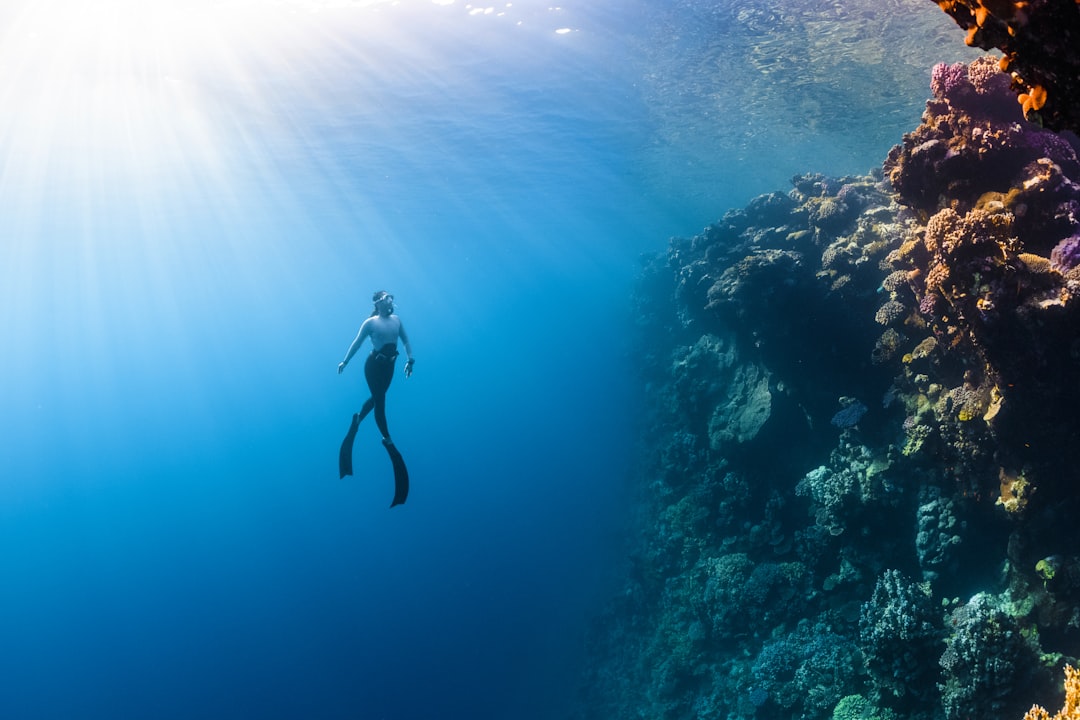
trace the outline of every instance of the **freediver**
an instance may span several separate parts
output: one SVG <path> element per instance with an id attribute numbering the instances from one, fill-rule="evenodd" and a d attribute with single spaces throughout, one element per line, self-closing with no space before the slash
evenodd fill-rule
<path id="1" fill-rule="evenodd" d="M 404 374 L 407 379 L 413 374 L 414 358 L 407 334 L 400 319 L 394 312 L 394 296 L 385 291 L 376 291 L 372 297 L 374 308 L 370 316 L 363 322 L 344 359 L 337 367 L 340 375 L 366 339 L 371 338 L 373 349 L 365 361 L 364 372 L 371 395 L 364 403 L 359 413 L 354 414 L 350 427 L 341 447 L 339 457 L 340 478 L 352 474 L 352 452 L 355 436 L 360 422 L 374 409 L 375 421 L 393 465 L 395 480 L 395 494 L 390 507 L 404 503 L 408 493 L 408 473 L 405 465 L 389 434 L 385 412 L 386 393 L 392 381 L 396 360 L 399 354 L 397 344 L 399 337 L 404 346 L 408 359 L 404 367 Z"/>

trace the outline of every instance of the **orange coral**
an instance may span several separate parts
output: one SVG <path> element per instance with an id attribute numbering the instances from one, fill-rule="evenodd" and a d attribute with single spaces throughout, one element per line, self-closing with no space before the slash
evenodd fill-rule
<path id="1" fill-rule="evenodd" d="M 968 28 L 967 44 L 972 45 L 977 43 L 975 36 L 979 29 L 986 28 L 991 17 L 997 23 L 1005 26 L 1010 35 L 1015 35 L 1015 26 L 1027 24 L 1027 2 L 1012 0 L 938 0 L 938 5 L 944 11 L 957 18 L 961 25 Z"/>
<path id="2" fill-rule="evenodd" d="M 1067 664 L 1064 669 L 1065 675 L 1064 687 L 1065 691 L 1065 701 L 1063 707 L 1056 715 L 1052 716 L 1042 706 L 1034 705 L 1026 714 L 1023 720 L 1080 720 L 1080 671 Z"/>
<path id="3" fill-rule="evenodd" d="M 1031 89 L 1030 97 L 1031 95 L 1033 109 L 1038 110 L 1044 106 L 1047 98 L 1047 91 L 1042 85 L 1037 85 Z"/>
<path id="4" fill-rule="evenodd" d="M 1018 100 L 1021 104 L 1025 115 L 1030 111 L 1038 111 L 1045 105 L 1047 97 L 1047 93 L 1044 87 L 1040 85 L 1035 85 L 1029 92 L 1018 95 Z"/>
<path id="5" fill-rule="evenodd" d="M 980 7 L 985 9 L 991 14 L 1004 20 L 1013 20 L 1023 16 L 1023 13 L 1029 3 L 1015 0 L 977 0 Z"/>

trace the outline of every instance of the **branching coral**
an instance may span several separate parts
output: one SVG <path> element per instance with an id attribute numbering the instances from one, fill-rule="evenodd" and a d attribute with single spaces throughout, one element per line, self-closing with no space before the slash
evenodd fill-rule
<path id="1" fill-rule="evenodd" d="M 1025 715 L 1023 720 L 1080 720 L 1080 671 L 1067 664 L 1064 669 L 1065 678 L 1064 682 L 1065 700 L 1061 710 L 1052 717 L 1045 708 L 1035 704 Z"/>

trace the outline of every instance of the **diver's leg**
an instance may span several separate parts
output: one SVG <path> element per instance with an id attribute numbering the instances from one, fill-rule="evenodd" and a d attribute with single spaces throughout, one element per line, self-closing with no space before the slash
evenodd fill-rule
<path id="1" fill-rule="evenodd" d="M 374 399 L 370 396 L 365 402 L 362 407 L 358 415 L 361 422 L 371 412 L 374 407 Z"/>
<path id="2" fill-rule="evenodd" d="M 409 491 L 409 478 L 407 469 L 403 459 L 390 437 L 385 417 L 386 392 L 393 378 L 394 362 L 386 363 L 385 373 L 383 377 L 383 383 L 380 387 L 382 391 L 379 395 L 375 396 L 375 414 L 376 422 L 383 436 L 383 443 L 386 448 L 393 466 L 395 485 L 395 491 L 391 507 L 401 504 L 405 502 Z"/>
<path id="3" fill-rule="evenodd" d="M 365 376 L 370 389 L 376 423 L 385 443 L 390 442 L 390 438 L 385 411 L 386 392 L 393 378 L 394 363 L 392 361 L 378 360 L 373 357 L 365 365 Z"/>
<path id="4" fill-rule="evenodd" d="M 343 441 L 339 451 L 339 477 L 344 478 L 345 476 L 353 474 L 352 461 L 352 454 L 355 436 L 363 415 L 358 413 L 353 415 L 350 427 Z"/>
<path id="5" fill-rule="evenodd" d="M 386 392 L 393 378 L 394 362 L 369 358 L 369 362 L 365 364 L 365 376 L 372 394 L 371 401 L 373 405 L 375 420 L 392 463 L 395 482 L 395 493 L 390 507 L 404 503 L 409 492 L 409 478 L 406 466 L 401 455 L 391 440 L 386 419 L 385 408 Z"/>
<path id="6" fill-rule="evenodd" d="M 385 411 L 385 393 L 375 397 L 374 408 L 375 421 L 383 438 L 384 442 L 388 442 L 390 439 Z"/>

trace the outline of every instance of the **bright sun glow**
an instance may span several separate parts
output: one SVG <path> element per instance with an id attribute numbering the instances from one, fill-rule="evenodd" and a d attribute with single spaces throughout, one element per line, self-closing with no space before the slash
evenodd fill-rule
<path id="1" fill-rule="evenodd" d="M 219 159 L 208 154 L 214 140 L 203 102 L 210 83 L 229 86 L 229 91 L 242 95 L 252 89 L 252 52 L 273 53 L 272 46 L 283 38 L 290 16 L 319 11 L 337 4 L 318 0 L 276 2 L 188 0 L 119 0 L 88 2 L 30 2 L 7 28 L 0 53 L 3 75 L 0 131 L 4 146 L 20 149 L 5 163 L 4 174 L 18 173 L 24 186 L 27 177 L 37 177 L 60 158 L 82 165 L 74 169 L 82 173 L 121 171 L 131 162 L 152 170 L 157 164 L 183 161 L 215 164 Z M 21 161 L 21 166 L 11 167 L 11 160 Z"/>
<path id="2" fill-rule="evenodd" d="M 467 72 L 475 44 L 504 42 L 507 53 L 518 49 L 510 29 L 556 21 L 561 11 L 545 4 L 503 3 L 483 6 L 449 0 L 5 0 L 0 9 L 0 213 L 9 232 L 0 259 L 8 269 L 24 263 L 17 245 L 51 263 L 41 246 L 81 238 L 85 255 L 97 257 L 103 244 L 115 247 L 121 237 L 151 238 L 164 247 L 177 217 L 202 216 L 219 223 L 222 215 L 252 216 L 237 194 L 241 188 L 278 208 L 291 200 L 289 163 L 307 163 L 325 175 L 337 171 L 336 158 L 324 161 L 325 135 L 357 120 L 393 124 L 396 115 L 385 111 L 386 102 L 425 102 L 425 95 L 469 93 L 474 78 L 448 74 Z M 400 138 L 384 133 L 387 148 L 408 149 L 411 139 L 403 127 Z M 365 150 L 365 138 L 354 133 L 347 138 L 355 151 Z M 458 52 L 465 61 L 450 69 L 446 53 Z M 453 20 L 459 35 L 447 36 L 447 20 Z M 541 32 L 564 32 L 551 24 Z"/>
<path id="3" fill-rule="evenodd" d="M 77 234 L 97 243 L 119 221 L 128 232 L 165 241 L 172 217 L 192 215 L 192 211 L 241 212 L 237 188 L 254 189 L 277 206 L 289 200 L 285 167 L 291 160 L 316 164 L 321 172 L 334 172 L 334 164 L 321 159 L 326 131 L 358 119 L 394 123 L 384 106 L 409 92 L 423 104 L 425 93 L 468 92 L 473 79 L 447 67 L 446 52 L 460 52 L 467 61 L 476 43 L 505 41 L 508 52 L 516 47 L 508 30 L 539 18 L 559 22 L 560 8 L 507 3 L 480 6 L 449 0 L 11 0 L 0 9 L 0 211 L 12 236 L 40 246 L 41 232 Z M 460 35 L 446 38 L 447 20 L 480 17 L 453 23 Z M 549 25 L 543 32 L 563 34 L 567 28 Z M 407 148 L 411 141 L 404 133 L 395 147 Z M 363 136 L 349 138 L 362 150 Z M 67 224 L 56 230 L 56 218 L 62 216 Z M 463 32 L 461 22 L 476 26 Z"/>
<path id="4" fill-rule="evenodd" d="M 26 193 L 56 185 L 56 175 L 104 183 L 117 179 L 139 182 L 144 175 L 186 173 L 220 178 L 233 159 L 222 155 L 223 133 L 253 135 L 252 125 L 281 121 L 282 109 L 274 92 L 286 83 L 329 82 L 326 56 L 347 54 L 360 71 L 392 78 L 396 74 L 429 72 L 419 61 L 417 67 L 385 66 L 386 48 L 400 59 L 413 45 L 421 62 L 427 35 L 440 32 L 440 17 L 451 11 L 507 23 L 506 15 L 520 25 L 524 14 L 510 2 L 483 6 L 449 0 L 414 0 L 410 11 L 396 0 L 44 0 L 15 0 L 16 5 L 0 11 L 0 147 L 8 149 L 0 161 L 0 206 L 17 194 L 21 205 Z M 335 32 L 346 24 L 350 35 Z M 551 31 L 564 35 L 569 27 Z"/>

